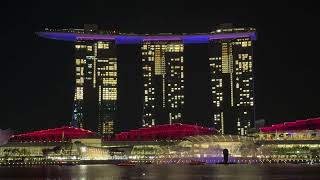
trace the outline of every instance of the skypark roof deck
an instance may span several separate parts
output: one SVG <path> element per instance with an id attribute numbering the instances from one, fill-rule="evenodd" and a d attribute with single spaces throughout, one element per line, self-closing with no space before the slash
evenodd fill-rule
<path id="1" fill-rule="evenodd" d="M 44 32 L 37 32 L 37 35 L 44 38 L 51 39 L 66 41 L 84 41 L 88 40 L 101 41 L 107 41 L 114 40 L 118 44 L 140 44 L 146 41 L 181 41 L 185 44 L 204 44 L 209 42 L 209 40 L 229 39 L 242 38 L 249 38 L 254 41 L 256 38 L 256 34 L 254 31 L 242 32 L 221 33 L 217 34 L 182 34 L 178 35 L 174 34 L 166 34 L 148 35 L 140 34 L 142 35 L 132 34 L 103 34 L 95 33 L 97 34 L 87 33 L 63 32 L 46 31 Z"/>

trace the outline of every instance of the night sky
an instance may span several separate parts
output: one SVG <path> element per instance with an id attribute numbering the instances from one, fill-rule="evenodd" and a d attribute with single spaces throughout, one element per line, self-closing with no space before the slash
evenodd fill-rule
<path id="1" fill-rule="evenodd" d="M 47 27 L 52 28 L 82 28 L 85 23 L 98 24 L 101 29 L 108 29 L 123 32 L 148 33 L 171 32 L 175 33 L 184 32 L 208 32 L 214 29 L 219 23 L 232 23 L 238 26 L 251 26 L 256 28 L 258 33 L 258 40 L 255 45 L 255 60 L 254 65 L 255 85 L 256 119 L 266 119 L 268 124 L 320 116 L 319 104 L 320 100 L 319 69 L 319 33 L 318 27 L 320 10 L 315 3 L 295 4 L 291 2 L 279 4 L 267 4 L 249 3 L 244 1 L 234 4 L 230 1 L 223 3 L 216 1 L 211 1 L 207 3 L 200 1 L 118 1 L 114 2 L 104 0 L 82 3 L 81 1 L 63 1 L 12 1 L 8 3 L 1 2 L 1 48 L 0 129 L 9 128 L 20 131 L 57 127 L 65 124 L 70 121 L 71 117 L 74 86 L 74 51 L 72 43 L 38 38 L 34 32 L 42 30 Z M 121 45 L 119 49 L 119 125 L 122 131 L 139 127 L 142 109 L 142 89 L 139 47 L 132 45 Z M 209 90 L 209 71 L 207 49 L 207 45 L 186 46 L 185 51 L 186 56 L 185 73 L 185 119 L 187 123 L 200 123 L 208 119 L 210 108 L 208 100 Z"/>

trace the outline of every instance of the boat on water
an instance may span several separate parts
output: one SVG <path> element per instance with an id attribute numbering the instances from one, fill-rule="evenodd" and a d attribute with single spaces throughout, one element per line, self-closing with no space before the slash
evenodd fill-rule
<path id="1" fill-rule="evenodd" d="M 56 163 L 60 166 L 74 166 L 79 164 L 79 161 L 59 161 Z"/>
<path id="2" fill-rule="evenodd" d="M 128 161 L 129 162 L 122 162 L 117 164 L 117 166 L 130 166 L 128 167 L 132 166 L 135 166 L 136 164 L 132 162 Z"/>
<path id="3" fill-rule="evenodd" d="M 192 160 L 191 161 L 189 164 L 190 165 L 203 165 L 206 163 L 202 161 Z"/>

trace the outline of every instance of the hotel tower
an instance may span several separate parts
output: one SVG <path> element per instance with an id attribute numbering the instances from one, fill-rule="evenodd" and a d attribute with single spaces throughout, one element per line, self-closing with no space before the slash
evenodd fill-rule
<path id="1" fill-rule="evenodd" d="M 213 39 L 209 40 L 209 58 L 211 77 L 212 104 L 213 104 L 212 118 L 215 128 L 219 130 L 223 134 L 232 134 L 245 135 L 253 123 L 254 119 L 254 93 L 253 70 L 253 63 L 254 59 L 253 54 L 253 39 L 250 37 L 231 37 L 233 38 Z M 247 32 L 253 32 L 256 30 L 252 28 L 234 28 L 230 25 L 224 25 L 224 26 L 212 33 L 217 34 L 233 34 Z"/>
<path id="2" fill-rule="evenodd" d="M 183 42 L 174 40 L 170 41 L 159 41 L 149 40 L 143 42 L 142 49 L 142 60 L 144 95 L 143 114 L 142 116 L 143 126 L 153 126 L 156 124 L 168 124 L 182 122 L 182 115 L 184 100 L 184 70 L 183 64 L 184 60 L 183 55 Z"/>

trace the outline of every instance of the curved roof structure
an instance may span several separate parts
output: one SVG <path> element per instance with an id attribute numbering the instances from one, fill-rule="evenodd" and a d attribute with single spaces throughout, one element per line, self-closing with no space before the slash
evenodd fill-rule
<path id="1" fill-rule="evenodd" d="M 132 130 L 127 132 L 123 132 L 116 134 L 114 138 L 108 139 L 106 140 L 109 141 L 147 141 L 168 140 L 174 140 L 181 139 L 188 136 L 203 135 L 207 135 L 216 134 L 217 130 L 213 128 L 208 128 L 195 125 L 192 125 L 176 123 L 177 124 L 168 124 L 153 126 L 154 127 L 141 128 L 136 130 Z"/>
<path id="2" fill-rule="evenodd" d="M 65 140 L 81 138 L 92 137 L 96 136 L 96 133 L 91 131 L 73 127 L 63 126 L 64 127 L 51 129 L 37 131 L 20 134 L 11 136 L 10 141 L 13 142 L 30 142 L 30 141 L 34 142 L 38 142 L 59 141 L 65 141 Z"/>
<path id="3" fill-rule="evenodd" d="M 254 141 L 254 138 L 252 137 L 247 136 L 233 135 L 198 135 L 196 136 L 190 136 L 185 138 L 185 139 L 194 143 L 207 143 L 224 142 L 249 142 Z"/>
<path id="4" fill-rule="evenodd" d="M 94 40 L 107 41 L 114 40 L 118 44 L 139 44 L 145 41 L 181 41 L 185 44 L 192 44 L 207 43 L 210 41 L 208 40 L 223 39 L 245 38 L 249 37 L 252 40 L 256 40 L 256 34 L 254 31 L 246 32 L 238 32 L 218 34 L 189 34 L 173 35 L 175 34 L 164 35 L 160 34 L 156 35 L 139 35 L 135 34 L 131 35 L 121 34 L 87 34 L 83 33 L 63 32 L 50 32 L 44 31 L 46 32 L 37 32 L 37 35 L 44 38 L 59 40 L 68 41 L 77 41 Z"/>
<path id="5" fill-rule="evenodd" d="M 269 127 L 266 127 L 260 128 L 260 131 L 264 133 L 274 132 L 289 131 L 309 130 L 316 130 L 320 129 L 320 117 L 316 118 L 312 118 L 304 120 L 298 120 L 294 122 L 287 122 L 280 124 L 276 124 Z"/>

